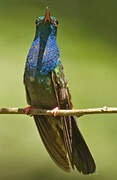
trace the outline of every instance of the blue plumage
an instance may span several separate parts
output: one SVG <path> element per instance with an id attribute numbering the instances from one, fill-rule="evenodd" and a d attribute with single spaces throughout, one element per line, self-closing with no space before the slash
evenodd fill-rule
<path id="1" fill-rule="evenodd" d="M 39 39 L 35 39 L 37 40 L 33 41 L 32 45 L 29 51 L 29 53 L 27 57 L 26 65 L 25 70 L 29 75 L 33 77 L 36 76 L 36 72 L 38 59 L 39 51 L 40 44 Z"/>
<path id="2" fill-rule="evenodd" d="M 56 41 L 56 30 L 55 26 L 51 25 L 50 28 L 50 33 L 48 34 L 46 33 L 48 32 L 44 31 L 44 30 L 43 23 L 41 27 L 40 25 L 39 28 L 40 30 L 38 34 L 36 34 L 36 36 L 29 51 L 29 53 L 27 57 L 26 66 L 26 70 L 29 74 L 29 75 L 33 77 L 37 76 L 46 75 L 50 72 L 54 70 L 55 67 L 59 64 L 60 64 L 60 55 L 58 47 Z M 40 31 L 42 31 L 44 32 L 43 35 L 45 38 L 42 38 L 41 35 Z M 38 18 L 43 19 L 43 17 L 40 17 Z M 45 37 L 44 35 L 45 33 L 46 35 Z M 40 43 L 41 41 L 41 45 L 40 47 Z M 46 37 L 47 35 L 47 39 Z M 54 17 L 53 18 L 54 20 Z"/>
<path id="3" fill-rule="evenodd" d="M 41 62 L 42 64 L 40 71 L 41 76 L 42 75 L 46 75 L 50 72 L 54 70 L 55 67 L 59 64 L 60 64 L 60 60 L 59 56 L 60 58 L 59 50 L 57 46 L 55 34 L 54 36 L 53 33 L 49 35 L 46 45 L 46 47 L 44 51 L 43 58 Z"/>

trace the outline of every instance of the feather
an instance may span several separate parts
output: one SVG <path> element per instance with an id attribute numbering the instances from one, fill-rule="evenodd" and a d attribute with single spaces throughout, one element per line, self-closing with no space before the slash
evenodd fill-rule
<path id="1" fill-rule="evenodd" d="M 70 170 L 68 157 L 67 156 L 67 152 L 65 148 L 63 139 L 63 135 L 64 134 L 60 133 L 60 129 L 59 128 L 58 130 L 56 125 L 52 126 L 52 121 L 54 121 L 54 119 L 49 118 L 45 116 L 34 116 L 35 121 L 40 135 L 45 146 L 48 152 L 51 157 L 59 167 L 60 167 L 66 171 L 68 171 Z"/>

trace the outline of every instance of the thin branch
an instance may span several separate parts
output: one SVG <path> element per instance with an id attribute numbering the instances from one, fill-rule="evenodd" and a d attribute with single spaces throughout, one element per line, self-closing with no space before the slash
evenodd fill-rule
<path id="1" fill-rule="evenodd" d="M 57 116 L 64 116 L 62 115 L 66 116 L 71 115 L 81 116 L 91 114 L 102 114 L 113 113 L 117 113 L 117 107 L 107 107 L 105 106 L 101 108 L 96 108 L 80 109 L 64 110 L 58 110 L 57 112 Z M 22 108 L 1 108 L 0 110 L 0 114 L 25 114 L 25 110 Z M 39 109 L 31 109 L 29 114 L 32 115 L 42 115 L 53 116 L 53 115 L 51 110 Z"/>

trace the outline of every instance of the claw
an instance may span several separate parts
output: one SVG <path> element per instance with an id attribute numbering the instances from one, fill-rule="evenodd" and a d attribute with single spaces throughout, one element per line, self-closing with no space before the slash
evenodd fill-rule
<path id="1" fill-rule="evenodd" d="M 51 112 L 55 118 L 56 114 L 57 116 L 57 111 L 61 108 L 59 107 L 54 108 Z"/>
<path id="2" fill-rule="evenodd" d="M 32 109 L 36 109 L 32 106 L 31 106 L 24 108 L 24 111 L 26 115 L 29 115 L 30 113 L 31 108 Z"/>

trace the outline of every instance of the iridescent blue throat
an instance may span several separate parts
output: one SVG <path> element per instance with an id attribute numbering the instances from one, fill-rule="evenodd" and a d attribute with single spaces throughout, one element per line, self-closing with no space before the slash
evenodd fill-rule
<path id="1" fill-rule="evenodd" d="M 29 75 L 33 77 L 38 76 L 48 75 L 49 72 L 53 71 L 55 67 L 59 64 L 60 64 L 60 55 L 58 47 L 57 46 L 55 33 L 54 35 L 53 30 L 49 35 L 46 41 L 43 38 L 42 41 L 39 34 L 38 34 L 33 42 L 28 54 L 26 64 L 26 71 Z"/>

